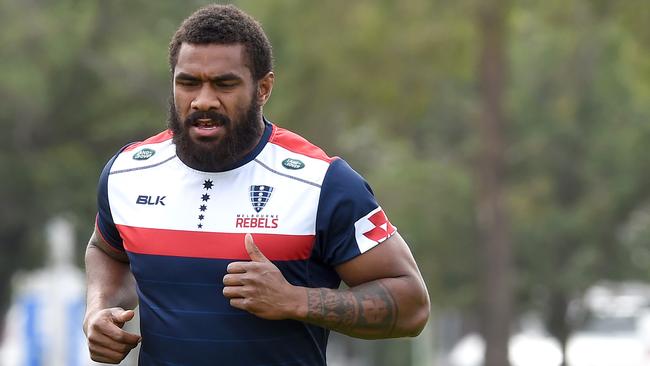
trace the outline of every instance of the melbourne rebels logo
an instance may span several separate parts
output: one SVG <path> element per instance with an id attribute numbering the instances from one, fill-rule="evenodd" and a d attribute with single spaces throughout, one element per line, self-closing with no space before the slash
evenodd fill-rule
<path id="1" fill-rule="evenodd" d="M 251 185 L 249 190 L 250 198 L 251 203 L 255 211 L 259 213 L 265 206 L 270 199 L 271 195 L 273 191 L 273 187 L 268 186 L 264 185 Z"/>
<path id="2" fill-rule="evenodd" d="M 270 214 L 260 214 L 270 199 L 273 191 L 273 187 L 266 185 L 251 185 L 249 189 L 249 198 L 252 206 L 256 214 L 238 214 L 235 223 L 235 227 L 240 228 L 261 228 L 274 229 L 278 227 L 278 215 Z"/>

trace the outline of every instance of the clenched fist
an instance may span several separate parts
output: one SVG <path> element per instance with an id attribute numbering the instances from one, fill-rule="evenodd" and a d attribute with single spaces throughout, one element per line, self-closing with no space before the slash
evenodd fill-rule
<path id="1" fill-rule="evenodd" d="M 90 354 L 92 360 L 98 362 L 116 364 L 122 361 L 131 350 L 137 346 L 141 339 L 139 335 L 130 333 L 121 329 L 127 321 L 131 320 L 134 316 L 133 310 L 125 310 L 121 308 L 109 308 L 88 314 L 84 322 L 84 331 L 87 337 Z"/>

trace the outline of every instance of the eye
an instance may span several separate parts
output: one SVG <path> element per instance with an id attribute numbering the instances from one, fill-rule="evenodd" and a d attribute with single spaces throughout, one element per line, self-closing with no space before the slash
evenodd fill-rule
<path id="1" fill-rule="evenodd" d="M 176 79 L 176 83 L 177 85 L 186 86 L 196 86 L 200 83 L 199 82 L 198 80 L 190 79 Z"/>
<path id="2" fill-rule="evenodd" d="M 237 86 L 239 84 L 236 82 L 219 82 L 215 83 L 217 87 L 227 89 L 233 88 Z"/>

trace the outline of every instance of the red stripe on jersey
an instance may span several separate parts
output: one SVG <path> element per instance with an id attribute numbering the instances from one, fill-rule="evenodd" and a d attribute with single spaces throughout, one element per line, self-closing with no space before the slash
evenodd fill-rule
<path id="1" fill-rule="evenodd" d="M 334 159 L 325 154 L 325 152 L 302 137 L 285 129 L 273 125 L 273 130 L 269 142 L 282 147 L 290 151 L 308 156 L 309 157 L 322 160 L 331 163 Z"/>
<path id="2" fill-rule="evenodd" d="M 170 130 L 168 129 L 143 141 L 134 143 L 128 146 L 123 150 L 126 151 L 130 151 L 147 144 L 153 144 L 162 142 L 168 140 L 172 138 L 172 134 Z"/>
<path id="3" fill-rule="evenodd" d="M 245 248 L 244 240 L 245 234 L 241 233 L 223 233 L 141 228 L 122 225 L 116 225 L 124 241 L 124 246 L 127 251 L 141 254 L 201 258 L 241 260 L 251 260 Z M 254 241 L 264 255 L 271 260 L 304 260 L 309 258 L 314 244 L 314 235 L 257 234 L 253 234 Z"/>

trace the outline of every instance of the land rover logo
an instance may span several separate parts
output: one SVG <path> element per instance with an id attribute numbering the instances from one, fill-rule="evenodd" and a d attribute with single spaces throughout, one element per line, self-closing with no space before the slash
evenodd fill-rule
<path id="1" fill-rule="evenodd" d="M 146 160 L 153 156 L 155 154 L 155 150 L 154 150 L 147 148 L 143 148 L 134 154 L 133 157 L 134 160 Z"/>
<path id="2" fill-rule="evenodd" d="M 282 163 L 283 166 L 288 169 L 295 170 L 301 169 L 305 167 L 305 165 L 302 161 L 297 159 L 287 158 Z"/>

